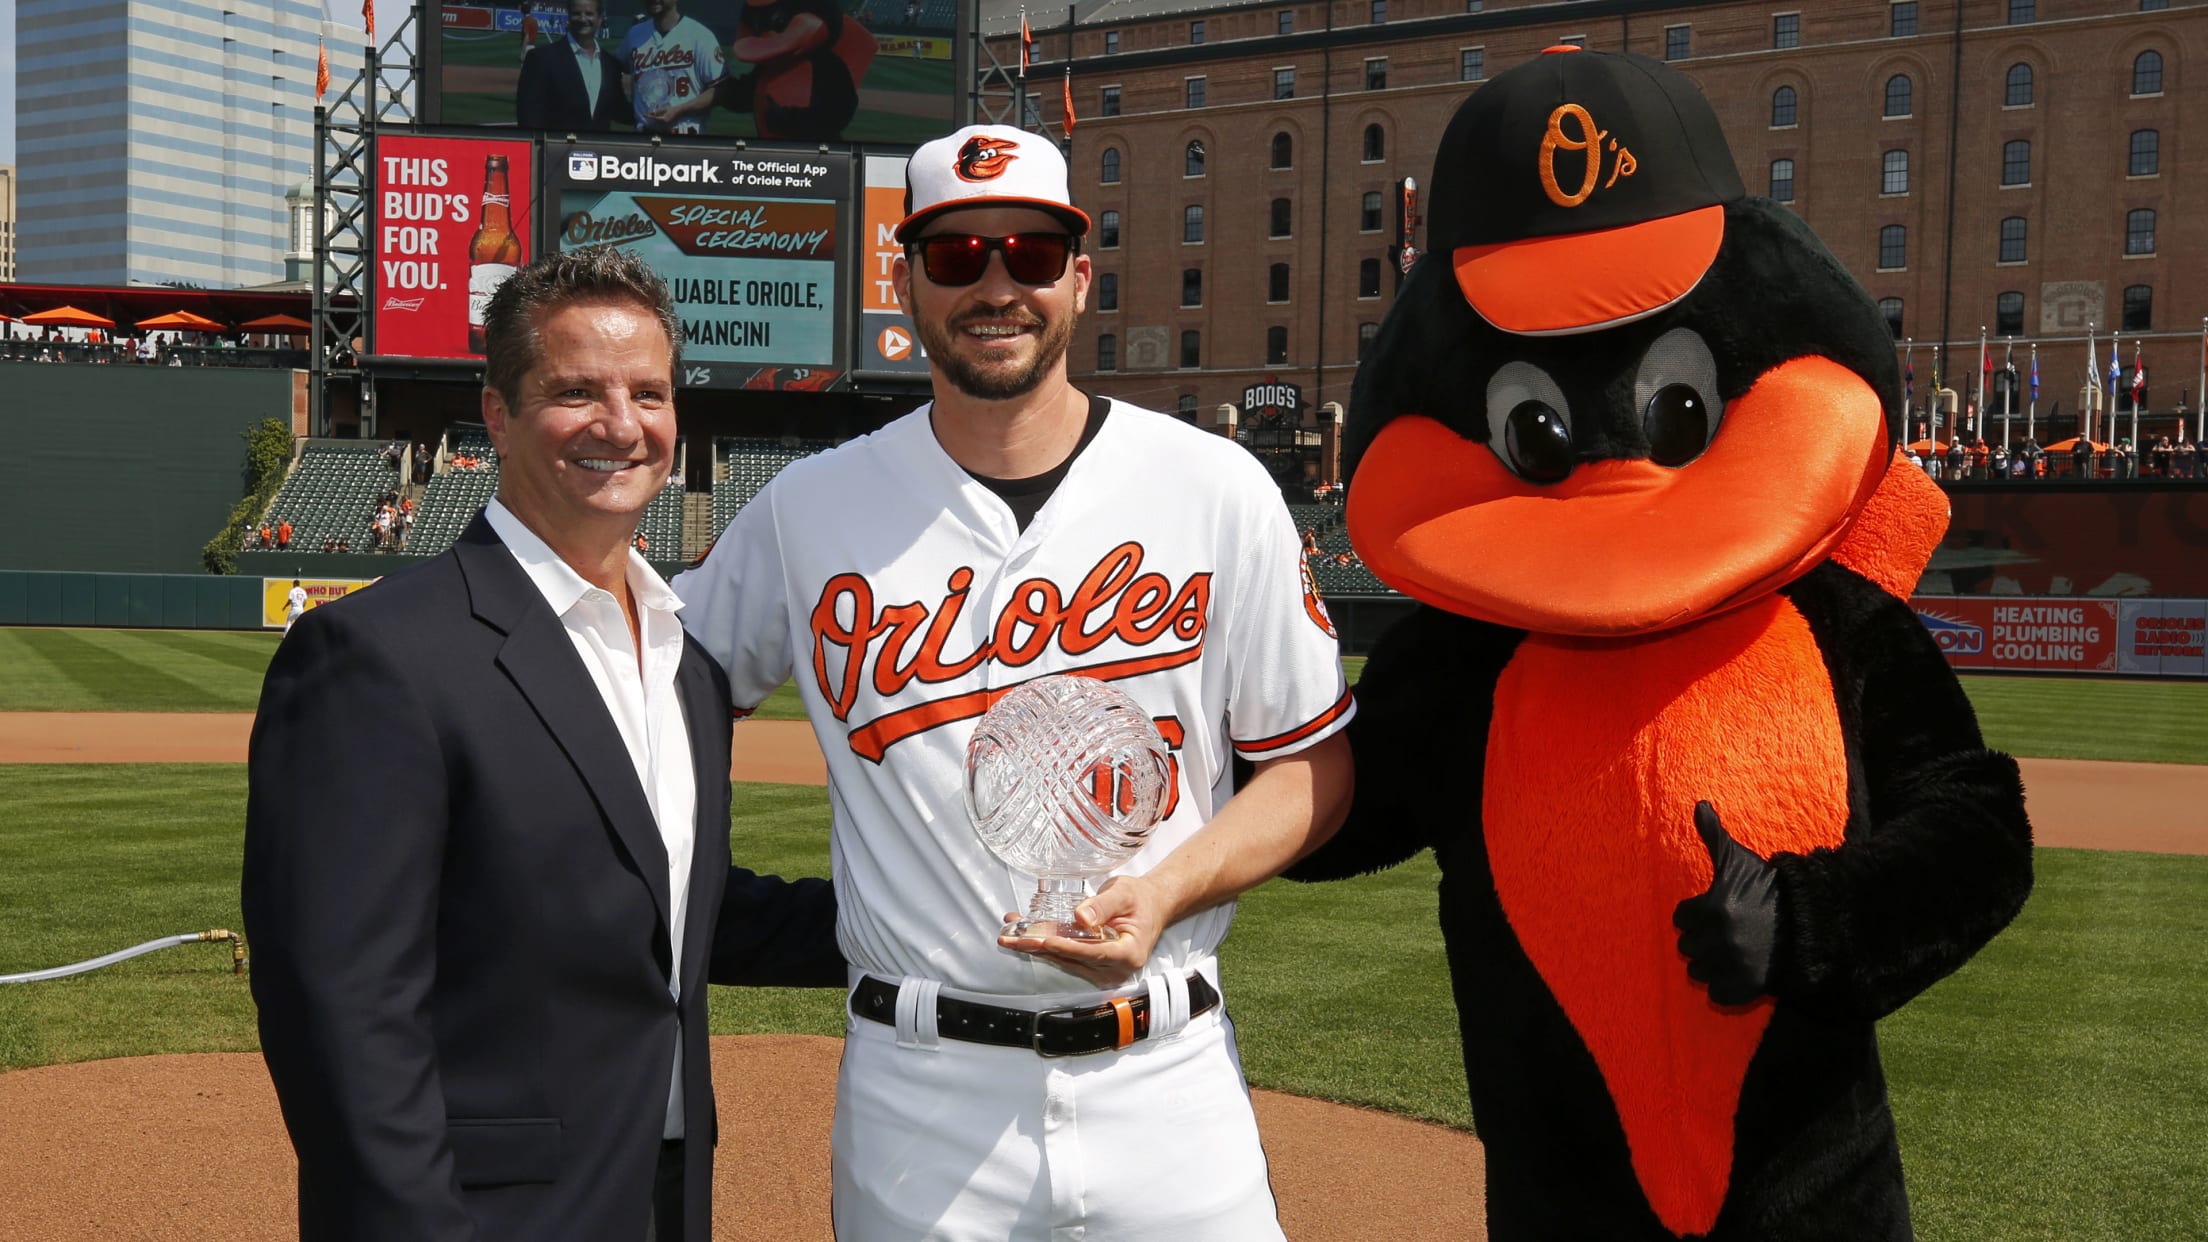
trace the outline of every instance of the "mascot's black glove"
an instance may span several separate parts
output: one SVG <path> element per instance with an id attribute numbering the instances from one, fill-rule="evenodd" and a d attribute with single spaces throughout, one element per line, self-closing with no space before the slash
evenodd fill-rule
<path id="1" fill-rule="evenodd" d="M 1709 801 L 1700 801 L 1695 810 L 1695 826 L 1712 859 L 1713 877 L 1709 890 L 1680 902 L 1674 910 L 1674 924 L 1680 929 L 1679 948 L 1688 959 L 1688 976 L 1707 985 L 1712 1000 L 1719 1005 L 1743 1005 L 1765 993 L 1772 969 L 1778 920 L 1776 870 L 1767 862 L 1733 840 Z"/>

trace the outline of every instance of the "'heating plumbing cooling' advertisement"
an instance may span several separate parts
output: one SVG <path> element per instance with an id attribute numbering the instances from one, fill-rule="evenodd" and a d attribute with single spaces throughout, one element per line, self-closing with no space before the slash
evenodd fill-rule
<path id="1" fill-rule="evenodd" d="M 565 251 L 596 244 L 621 245 L 638 253 L 670 286 L 684 331 L 681 386 L 818 391 L 841 379 L 842 316 L 838 293 L 849 283 L 841 273 L 842 203 L 850 196 L 850 156 L 840 153 L 758 151 L 678 151 L 638 145 L 597 144 L 547 151 L 548 245 Z"/>

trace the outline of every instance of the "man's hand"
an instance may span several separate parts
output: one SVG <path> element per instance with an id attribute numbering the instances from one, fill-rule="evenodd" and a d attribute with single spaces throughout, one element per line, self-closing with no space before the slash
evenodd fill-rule
<path id="1" fill-rule="evenodd" d="M 1730 837 L 1711 803 L 1701 800 L 1695 810 L 1695 825 L 1712 861 L 1713 877 L 1708 891 L 1677 903 L 1674 915 L 1680 951 L 1687 957 L 1689 977 L 1706 984 L 1712 1001 L 1720 1005 L 1745 1005 L 1764 995 L 1769 981 L 1777 930 L 1777 892 L 1774 867 Z"/>
<path id="2" fill-rule="evenodd" d="M 1167 923 L 1164 901 L 1149 877 L 1116 876 L 1107 881 L 1095 896 L 1082 903 L 1075 913 L 1075 922 L 1082 927 L 1103 930 L 1106 939 L 1091 941 L 1055 936 L 1013 935 L 1008 925 L 1019 916 L 1006 915 L 1007 929 L 998 942 L 1002 947 L 1046 958 L 1108 989 L 1140 975 Z"/>

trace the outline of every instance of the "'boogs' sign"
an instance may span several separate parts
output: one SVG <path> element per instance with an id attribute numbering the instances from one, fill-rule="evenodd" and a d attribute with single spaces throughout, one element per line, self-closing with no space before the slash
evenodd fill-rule
<path id="1" fill-rule="evenodd" d="M 1302 408 L 1301 391 L 1298 385 L 1269 378 L 1244 388 L 1241 404 L 1245 415 L 1260 417 L 1269 421 L 1300 418 Z"/>

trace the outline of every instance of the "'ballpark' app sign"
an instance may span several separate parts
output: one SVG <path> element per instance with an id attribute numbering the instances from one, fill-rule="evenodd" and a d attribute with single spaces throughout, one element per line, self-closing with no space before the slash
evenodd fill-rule
<path id="1" fill-rule="evenodd" d="M 850 157 L 843 153 L 697 150 L 594 143 L 551 162 L 558 213 L 546 244 L 567 251 L 596 244 L 632 249 L 669 283 L 684 331 L 682 386 L 814 390 L 832 386 L 842 376 L 839 259 L 843 247 L 842 204 L 850 190 Z"/>

